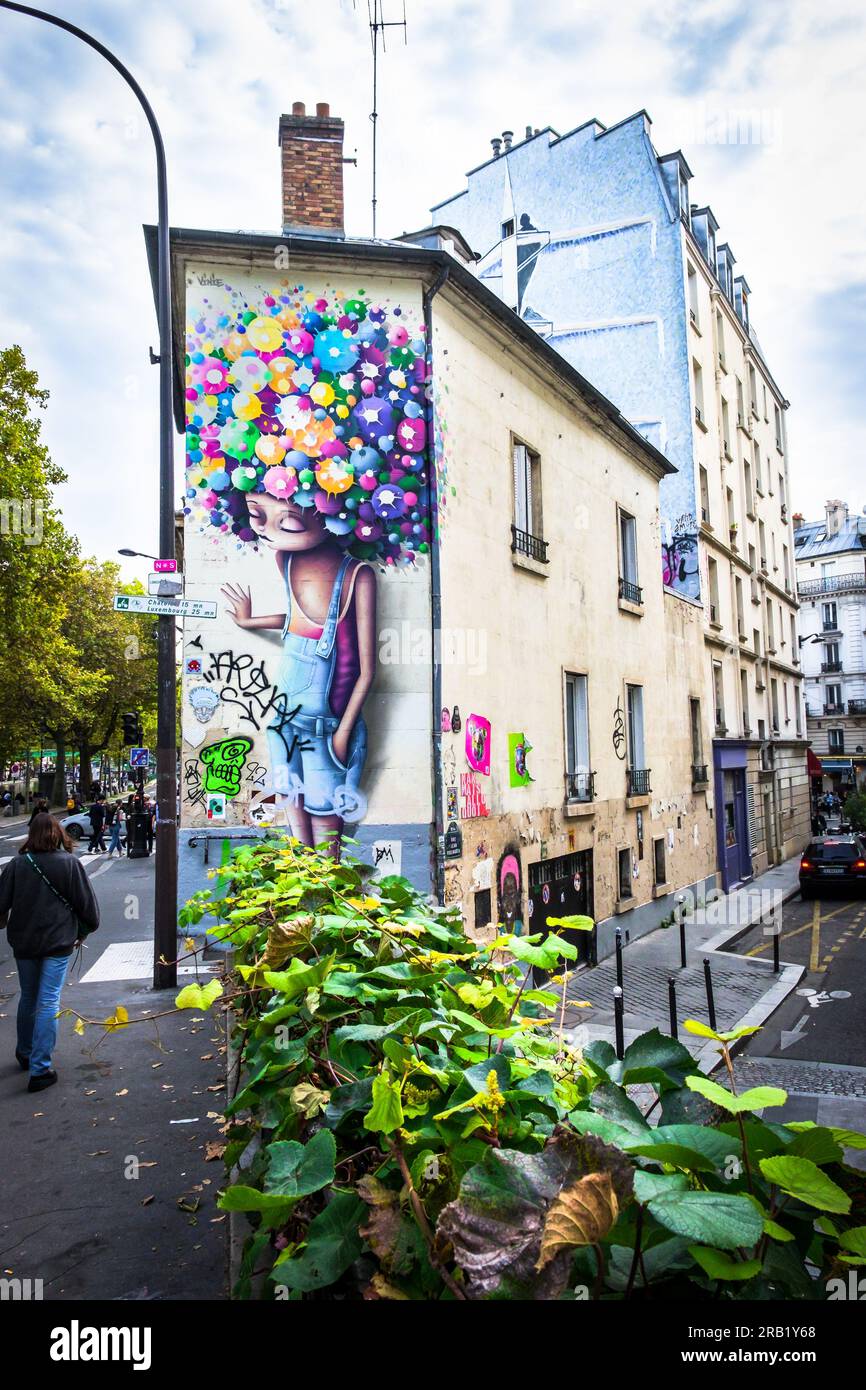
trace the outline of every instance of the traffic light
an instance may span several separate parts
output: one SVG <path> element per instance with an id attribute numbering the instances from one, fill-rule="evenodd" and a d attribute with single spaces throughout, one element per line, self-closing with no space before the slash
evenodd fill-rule
<path id="1" fill-rule="evenodd" d="M 140 716 L 137 712 L 128 712 L 123 715 L 123 745 L 129 745 L 140 746 L 142 735 L 142 728 Z"/>

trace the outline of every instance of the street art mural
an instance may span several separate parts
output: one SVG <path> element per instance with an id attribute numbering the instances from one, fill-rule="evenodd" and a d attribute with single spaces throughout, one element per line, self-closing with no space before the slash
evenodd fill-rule
<path id="1" fill-rule="evenodd" d="M 504 851 L 497 865 L 498 919 L 500 930 L 504 933 L 519 935 L 523 933 L 522 882 L 519 849 L 515 846 L 509 846 Z"/>
<path id="2" fill-rule="evenodd" d="M 188 272 L 186 346 L 187 456 L 185 510 L 188 592 L 219 600 L 218 621 L 186 625 L 183 824 L 194 825 L 212 813 L 210 794 L 225 796 L 227 824 L 284 824 L 302 843 L 340 845 L 346 824 L 355 829 L 370 818 L 370 787 L 391 776 L 390 797 L 383 785 L 373 819 L 380 830 L 392 821 L 429 821 L 422 790 L 401 794 L 396 764 L 409 761 L 429 737 L 418 712 L 430 670 L 399 680 L 377 665 L 379 625 L 396 614 L 426 619 L 429 600 L 430 497 L 428 492 L 427 367 L 421 304 L 414 292 L 405 303 L 361 287 L 212 272 Z M 368 711 L 376 705 L 372 756 Z M 400 747 L 401 715 L 412 731 Z"/>

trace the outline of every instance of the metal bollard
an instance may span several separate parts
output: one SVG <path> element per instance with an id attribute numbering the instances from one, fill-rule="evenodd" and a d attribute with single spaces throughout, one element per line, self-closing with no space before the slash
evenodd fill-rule
<path id="1" fill-rule="evenodd" d="M 623 969 L 622 946 L 622 931 L 620 927 L 617 927 L 615 933 L 616 972 L 617 978 L 617 984 L 622 991 L 623 988 Z"/>
<path id="2" fill-rule="evenodd" d="M 620 1061 L 624 1055 L 624 1007 L 623 990 L 617 985 L 613 990 L 614 1000 L 615 1026 L 616 1056 Z"/>
<path id="3" fill-rule="evenodd" d="M 780 970 L 780 930 L 774 930 L 773 937 L 773 969 L 774 973 L 778 974 Z"/>
<path id="4" fill-rule="evenodd" d="M 710 962 L 708 958 L 704 958 L 703 962 L 709 1021 L 710 1026 L 715 1032 L 716 1028 L 716 1019 L 713 990 Z"/>
<path id="5" fill-rule="evenodd" d="M 677 1016 L 676 993 L 676 984 L 674 978 L 670 977 L 668 984 L 670 1024 L 671 1038 L 678 1039 Z"/>
<path id="6" fill-rule="evenodd" d="M 677 896 L 677 914 L 679 926 L 681 963 L 681 968 L 686 969 L 686 950 L 684 910 L 685 897 L 682 894 Z"/>

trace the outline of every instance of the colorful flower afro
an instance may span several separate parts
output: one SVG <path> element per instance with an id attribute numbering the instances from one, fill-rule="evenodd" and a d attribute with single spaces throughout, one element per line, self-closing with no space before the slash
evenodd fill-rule
<path id="1" fill-rule="evenodd" d="M 202 313 L 188 325 L 186 368 L 187 442 L 186 514 L 218 534 L 234 534 L 239 543 L 256 541 L 247 506 L 248 495 L 262 492 L 318 511 L 332 537 L 360 558 L 406 563 L 429 549 L 425 411 L 427 375 L 423 329 L 411 332 L 399 308 L 374 307 L 359 290 L 356 298 L 333 293 L 327 298 L 288 284 L 250 304 L 241 291 L 225 284 L 217 301 L 202 300 Z"/>

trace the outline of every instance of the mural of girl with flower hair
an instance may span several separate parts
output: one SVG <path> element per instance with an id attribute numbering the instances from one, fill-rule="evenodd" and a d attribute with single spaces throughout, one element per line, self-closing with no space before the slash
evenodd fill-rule
<path id="1" fill-rule="evenodd" d="M 345 819 L 358 819 L 368 735 L 362 711 L 376 671 L 376 568 L 412 564 L 429 549 L 425 411 L 427 372 L 423 331 L 411 335 L 399 306 L 387 311 L 362 297 L 322 296 L 298 286 L 263 293 L 254 305 L 226 284 L 230 308 L 204 305 L 188 333 L 187 513 L 209 531 L 217 544 L 251 545 L 275 557 L 286 599 L 283 611 L 256 615 L 251 589 L 230 580 L 221 589 L 231 618 L 243 630 L 269 629 L 281 632 L 282 652 L 273 678 L 275 716 L 266 731 L 272 787 L 281 796 L 292 832 L 308 846 L 330 838 L 337 853 Z"/>

